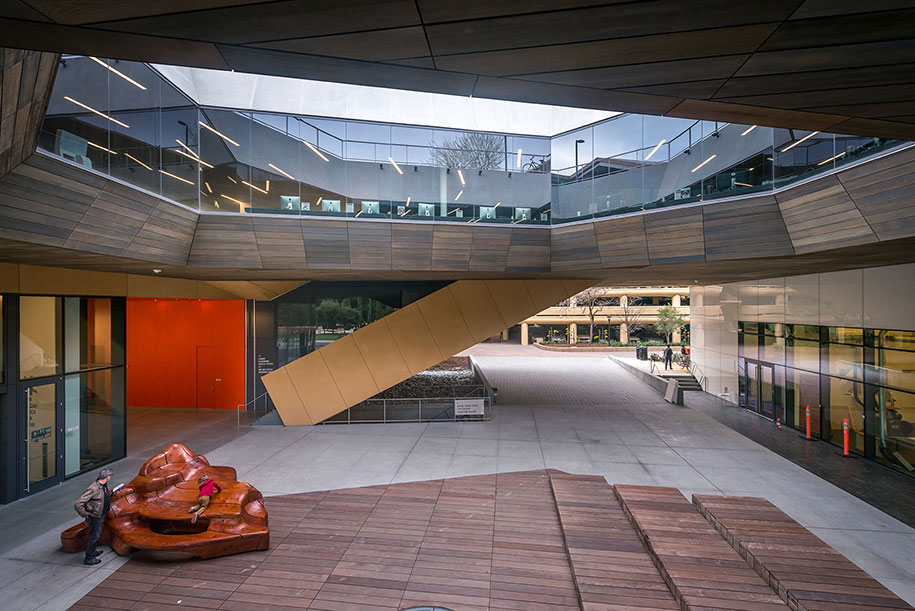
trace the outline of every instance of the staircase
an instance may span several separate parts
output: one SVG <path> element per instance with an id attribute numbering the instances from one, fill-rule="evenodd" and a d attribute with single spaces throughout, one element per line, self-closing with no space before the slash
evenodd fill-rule
<path id="1" fill-rule="evenodd" d="M 689 373 L 666 371 L 660 372 L 660 376 L 666 380 L 669 379 L 676 379 L 681 390 L 686 391 L 704 391 L 700 383 L 695 376 Z"/>

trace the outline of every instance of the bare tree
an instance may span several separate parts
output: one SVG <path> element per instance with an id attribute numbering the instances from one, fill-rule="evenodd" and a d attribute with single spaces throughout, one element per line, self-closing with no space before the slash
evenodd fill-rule
<path id="1" fill-rule="evenodd" d="M 634 333 L 644 328 L 645 324 L 637 321 L 644 315 L 644 307 L 640 305 L 641 301 L 640 298 L 630 295 L 625 295 L 620 298 L 621 313 L 619 316 L 621 323 L 625 325 L 630 339 Z"/>
<path id="2" fill-rule="evenodd" d="M 464 133 L 450 138 L 439 144 L 429 144 L 432 149 L 431 160 L 433 164 L 451 168 L 478 169 L 499 169 L 503 167 L 505 160 L 505 137 L 496 134 L 474 133 Z"/>
<path id="3" fill-rule="evenodd" d="M 601 287 L 592 287 L 575 295 L 571 302 L 576 304 L 573 309 L 583 309 L 589 320 L 589 327 L 588 344 L 593 343 L 595 319 L 598 311 L 604 305 L 606 288 Z"/>

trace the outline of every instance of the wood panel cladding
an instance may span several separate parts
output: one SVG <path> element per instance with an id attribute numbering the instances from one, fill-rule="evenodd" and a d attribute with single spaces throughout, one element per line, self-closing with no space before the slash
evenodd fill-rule
<path id="1" fill-rule="evenodd" d="M 592 280 L 461 280 L 432 293 L 346 336 L 263 376 L 262 380 L 285 425 L 309 425 L 316 424 L 419 372 L 549 306 L 590 286 Z"/>
<path id="2" fill-rule="evenodd" d="M 722 203 L 703 207 L 703 226 L 705 238 L 705 254 L 707 260 L 724 259 L 736 259 L 769 256 L 789 255 L 794 254 L 794 248 L 774 197 L 768 196 L 732 202 Z"/>
<path id="3" fill-rule="evenodd" d="M 839 173 L 838 178 L 848 194 L 854 201 L 873 232 L 881 241 L 907 237 L 915 234 L 915 181 L 912 177 L 912 165 L 915 161 L 915 149 L 909 149 Z"/>
<path id="4" fill-rule="evenodd" d="M 645 265 L 649 263 L 648 247 L 643 215 L 638 215 L 594 222 L 594 229 L 602 267 L 623 267 L 635 265 Z"/>
<path id="5" fill-rule="evenodd" d="M 551 231 L 551 270 L 558 272 L 577 270 L 585 268 L 597 268 L 602 267 L 593 222 L 587 222 L 573 225 L 553 227 Z"/>
<path id="6" fill-rule="evenodd" d="M 0 48 L 0 177 L 9 172 L 32 154 L 36 147 L 41 126 L 60 56 L 60 54 L 4 48 Z"/>
<path id="7" fill-rule="evenodd" d="M 795 249 L 799 253 L 871 242 L 877 239 L 864 217 L 836 176 L 832 175 L 776 194 L 776 200 Z"/>
<path id="8" fill-rule="evenodd" d="M 652 264 L 698 261 L 704 259 L 705 253 L 703 215 L 702 207 L 694 207 L 675 209 L 645 215 L 644 220 L 648 243 L 649 255 Z"/>

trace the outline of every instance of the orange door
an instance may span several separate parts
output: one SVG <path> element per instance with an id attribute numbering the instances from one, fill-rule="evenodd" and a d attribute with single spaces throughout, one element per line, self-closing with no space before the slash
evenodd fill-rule
<path id="1" fill-rule="evenodd" d="M 215 347 L 211 346 L 197 346 L 197 409 L 215 409 Z"/>

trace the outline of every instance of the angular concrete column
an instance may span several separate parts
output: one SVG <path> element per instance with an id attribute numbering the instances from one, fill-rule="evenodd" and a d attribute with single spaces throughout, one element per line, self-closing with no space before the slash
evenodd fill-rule
<path id="1" fill-rule="evenodd" d="M 398 310 L 381 319 L 263 376 L 262 380 L 285 425 L 307 425 L 316 424 L 505 329 L 590 286 L 593 280 L 463 280 L 456 282 Z"/>
<path id="2" fill-rule="evenodd" d="M 528 323 L 521 323 L 521 345 L 529 345 L 528 327 Z"/>

